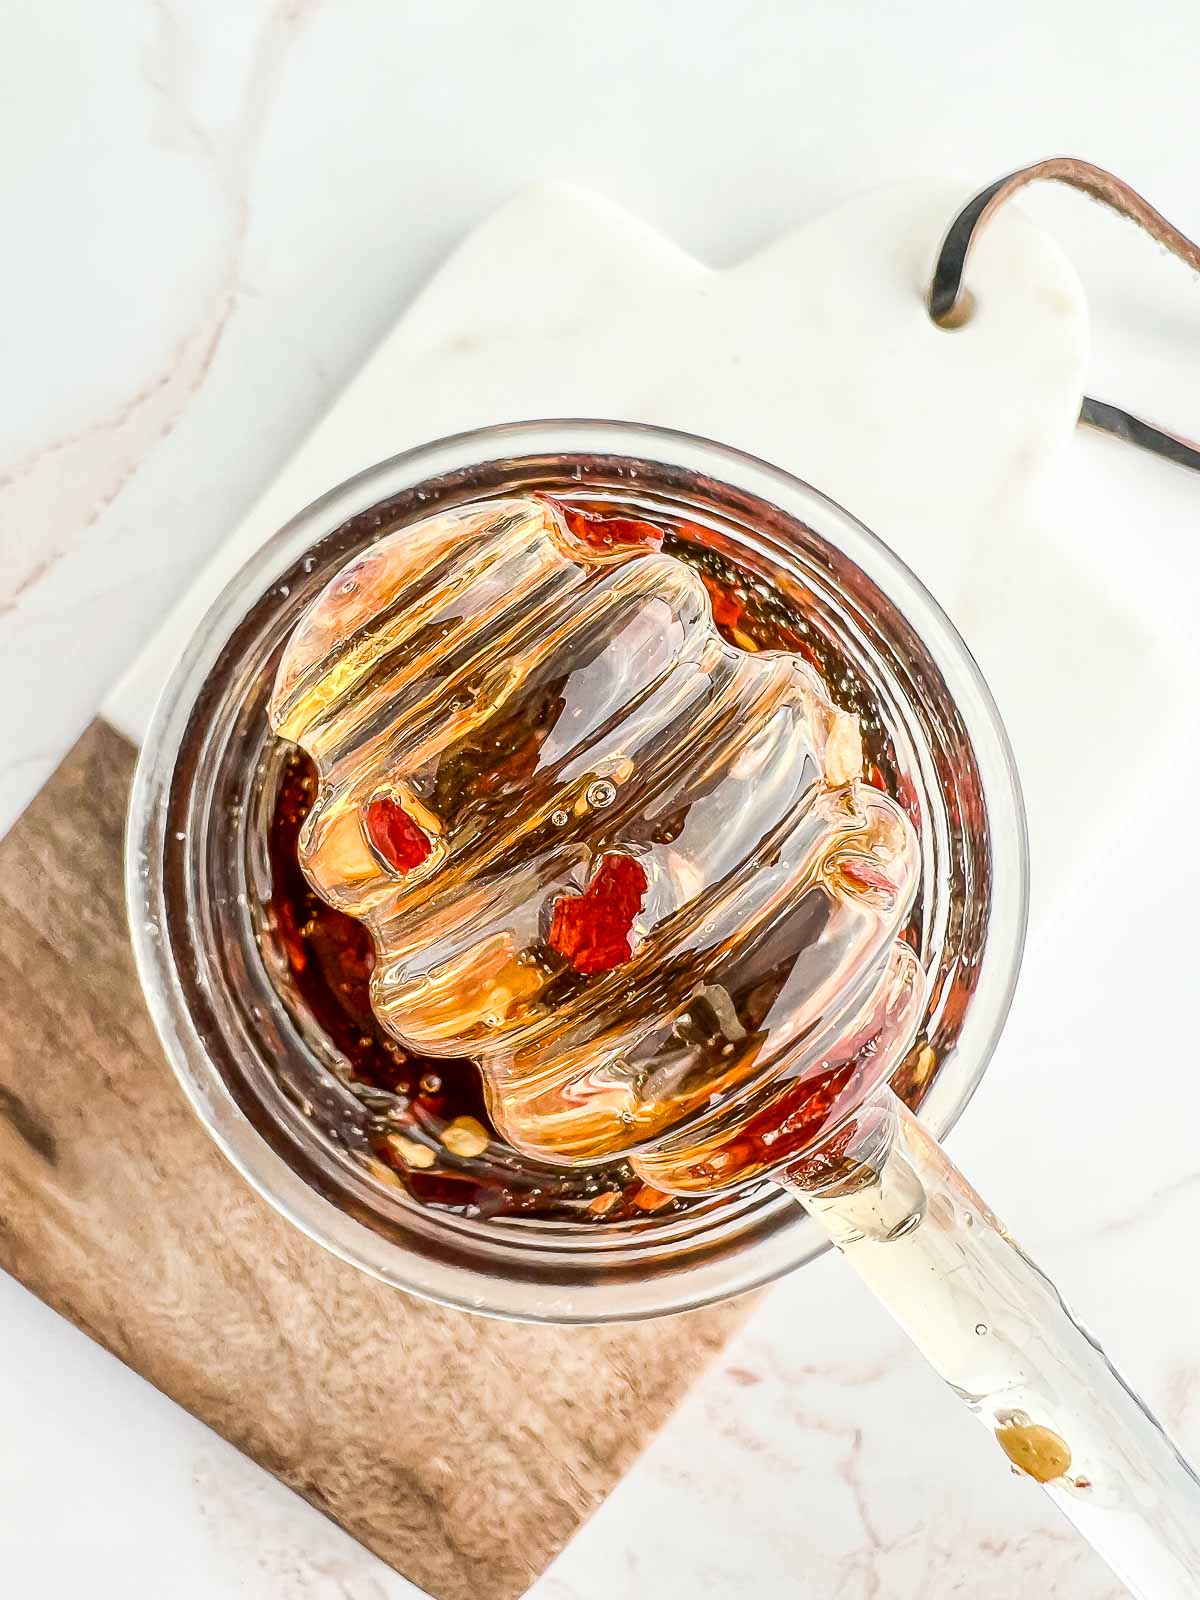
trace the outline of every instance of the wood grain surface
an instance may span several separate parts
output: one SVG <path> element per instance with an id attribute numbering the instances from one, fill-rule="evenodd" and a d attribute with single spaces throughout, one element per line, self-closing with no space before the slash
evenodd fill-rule
<path id="1" fill-rule="evenodd" d="M 0 850 L 0 1264 L 70 1320 L 324 1511 L 398 1570 L 442 1600 L 506 1600 L 523 1592 L 622 1474 L 750 1306 L 746 1300 L 675 1318 L 621 1328 L 561 1329 L 501 1324 L 426 1305 L 368 1279 L 315 1246 L 250 1191 L 207 1138 L 177 1089 L 141 1000 L 125 926 L 121 869 L 122 829 L 135 752 L 103 723 L 94 723 Z"/>

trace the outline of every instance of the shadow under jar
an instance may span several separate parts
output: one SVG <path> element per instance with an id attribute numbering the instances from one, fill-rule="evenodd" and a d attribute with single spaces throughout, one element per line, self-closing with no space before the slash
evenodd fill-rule
<path id="1" fill-rule="evenodd" d="M 188 645 L 157 709 L 139 764 L 129 822 L 128 889 L 135 951 L 151 1011 L 179 1080 L 211 1134 L 262 1195 L 321 1244 L 395 1286 L 473 1311 L 556 1322 L 617 1320 L 683 1310 L 750 1289 L 815 1256 L 825 1245 L 813 1222 L 768 1180 L 706 1196 L 666 1197 L 639 1183 L 623 1162 L 583 1171 L 538 1165 L 492 1138 L 474 1066 L 405 1056 L 375 1025 L 363 1002 L 370 957 L 363 928 L 324 910 L 295 868 L 294 838 L 312 791 L 303 756 L 271 735 L 266 710 L 281 650 L 300 616 L 337 569 L 375 539 L 447 507 L 540 490 L 587 510 L 644 518 L 667 530 L 666 549 L 699 569 L 724 636 L 744 649 L 794 649 L 819 669 L 836 703 L 862 718 L 868 778 L 904 805 L 921 840 L 922 882 L 906 935 L 930 978 L 926 1019 L 893 1084 L 940 1138 L 952 1125 L 979 1081 L 1006 1013 L 1020 959 L 1026 908 L 1026 852 L 1021 804 L 1007 743 L 992 701 L 962 641 L 916 578 L 866 529 L 815 490 L 757 460 L 700 439 L 631 424 L 580 421 L 512 424 L 458 436 L 404 454 L 357 476 L 305 510 L 254 556 L 219 598 Z"/>

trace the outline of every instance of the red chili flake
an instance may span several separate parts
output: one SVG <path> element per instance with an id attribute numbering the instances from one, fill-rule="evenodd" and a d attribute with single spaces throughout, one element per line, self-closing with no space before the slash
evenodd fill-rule
<path id="1" fill-rule="evenodd" d="M 911 779 L 905 774 L 900 774 L 897 779 L 896 790 L 896 799 L 916 825 L 920 826 L 921 810 L 916 791 Z"/>
<path id="2" fill-rule="evenodd" d="M 398 873 L 407 873 L 425 861 L 432 851 L 432 841 L 392 796 L 381 796 L 372 800 L 365 809 L 364 826 L 367 838 L 387 863 Z"/>
<path id="3" fill-rule="evenodd" d="M 285 901 L 274 906 L 276 923 L 292 972 L 302 972 L 307 964 L 307 951 L 298 926 L 293 906 Z"/>
<path id="4" fill-rule="evenodd" d="M 716 578 L 701 570 L 700 577 L 709 596 L 714 622 L 719 629 L 733 630 L 741 628 L 745 619 L 745 607 L 735 599 L 726 586 Z"/>
<path id="5" fill-rule="evenodd" d="M 585 511 L 548 495 L 538 497 L 558 511 L 572 535 L 590 548 L 602 553 L 625 547 L 640 547 L 657 551 L 663 543 L 663 529 L 646 521 Z"/>
<path id="6" fill-rule="evenodd" d="M 615 854 L 603 857 L 600 868 L 583 894 L 556 899 L 548 942 L 551 948 L 581 974 L 594 974 L 608 971 L 631 958 L 630 932 L 649 883 L 644 868 L 632 857 Z"/>
<path id="7" fill-rule="evenodd" d="M 837 865 L 838 875 L 852 886 L 865 891 L 881 892 L 891 894 L 895 893 L 896 886 L 883 870 L 867 860 L 860 858 L 843 858 Z"/>
<path id="8" fill-rule="evenodd" d="M 877 765 L 868 761 L 864 766 L 863 778 L 866 783 L 882 792 L 888 792 L 887 782 Z"/>

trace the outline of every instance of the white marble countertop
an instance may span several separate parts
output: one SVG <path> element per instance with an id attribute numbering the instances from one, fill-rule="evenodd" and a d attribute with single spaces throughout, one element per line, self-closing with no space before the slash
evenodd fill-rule
<path id="1" fill-rule="evenodd" d="M 739 7 L 450 3 L 436 8 L 387 0 L 243 5 L 142 0 L 115 9 L 62 0 L 0 13 L 8 92 L 0 106 L 0 164 L 9 246 L 0 258 L 6 379 L 0 399 L 0 673 L 15 689 L 0 706 L 0 827 L 11 821 L 93 714 L 109 683 L 441 257 L 477 218 L 531 179 L 562 176 L 590 183 L 712 262 L 725 262 L 850 192 L 885 179 L 942 171 L 978 181 L 1063 149 L 1114 167 L 1194 235 L 1194 9 L 1189 0 L 1149 5 L 1131 33 L 1123 6 L 1019 1 L 940 40 L 900 9 L 851 4 L 809 15 L 762 0 Z M 638 1465 L 539 1585 L 547 1600 L 599 1600 L 601 1593 L 799 1595 L 818 1600 L 1003 1600 L 1026 1589 L 1076 1600 L 1115 1598 L 1118 1588 L 1031 1486 L 1014 1480 L 857 1284 L 829 1258 L 775 1289 Z M 988 1080 L 953 1138 L 953 1152 L 1077 1304 L 1193 1456 L 1200 1456 L 1200 1304 L 1190 1267 L 1200 1206 L 1200 1083 L 1189 1029 L 1199 868 L 1188 848 L 1187 801 L 1200 783 L 1200 751 L 1177 767 L 1161 814 L 1133 817 L 1031 948 L 1015 1011 Z M 9 1281 L 0 1277 L 0 1562 L 13 1593 L 375 1599 L 414 1592 L 351 1541 Z M 1027 201 L 1081 268 L 1093 308 L 1094 391 L 1197 435 L 1200 292 L 1143 240 L 1060 193 Z M 1185 627 L 1200 607 L 1199 482 L 1095 437 L 1073 442 L 1070 481 L 1103 564 L 1140 572 Z"/>

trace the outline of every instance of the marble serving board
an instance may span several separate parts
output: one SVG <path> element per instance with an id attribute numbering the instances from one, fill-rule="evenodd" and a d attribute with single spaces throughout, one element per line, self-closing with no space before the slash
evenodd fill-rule
<path id="1" fill-rule="evenodd" d="M 390 1295 L 317 1252 L 245 1191 L 185 1111 L 137 1002 L 114 889 L 120 822 L 133 754 L 160 688 L 191 629 L 244 559 L 304 504 L 350 474 L 406 447 L 466 426 L 556 414 L 623 416 L 698 431 L 773 459 L 842 501 L 907 558 L 958 622 L 992 683 L 1012 732 L 1031 807 L 1038 918 L 1060 902 L 1098 833 L 1114 826 L 1161 769 L 1175 738 L 1162 707 L 1188 652 L 1126 587 L 1099 577 L 1056 467 L 1077 413 L 1086 351 L 1086 313 L 1078 280 L 1054 246 L 1013 212 L 996 219 L 971 267 L 980 316 L 957 335 L 932 327 L 922 291 L 941 231 L 963 193 L 938 182 L 884 190 L 788 236 L 729 272 L 706 268 L 633 219 L 580 190 L 557 187 L 522 195 L 472 234 L 433 280 L 181 601 L 2 851 L 0 893 L 13 914 L 1 957 L 32 998 L 7 1029 L 0 1064 L 7 1157 L 0 1164 L 1 1261 L 50 1302 L 436 1595 L 516 1595 L 603 1498 L 746 1309 L 732 1306 L 640 1330 L 501 1330 Z M 353 1393 L 333 1393 L 338 1349 L 351 1347 L 372 1376 Z M 1116 738 L 1134 782 L 1095 787 Z M 530 1437 L 552 1423 L 551 1460 L 530 1470 Z M 89 1007 L 65 1003 L 78 972 L 89 973 Z M 73 1092 L 45 1066 L 63 1059 L 81 1074 Z M 146 1148 L 156 1149 L 149 1192 L 136 1179 Z M 156 1232 L 155 1206 L 181 1225 Z"/>

